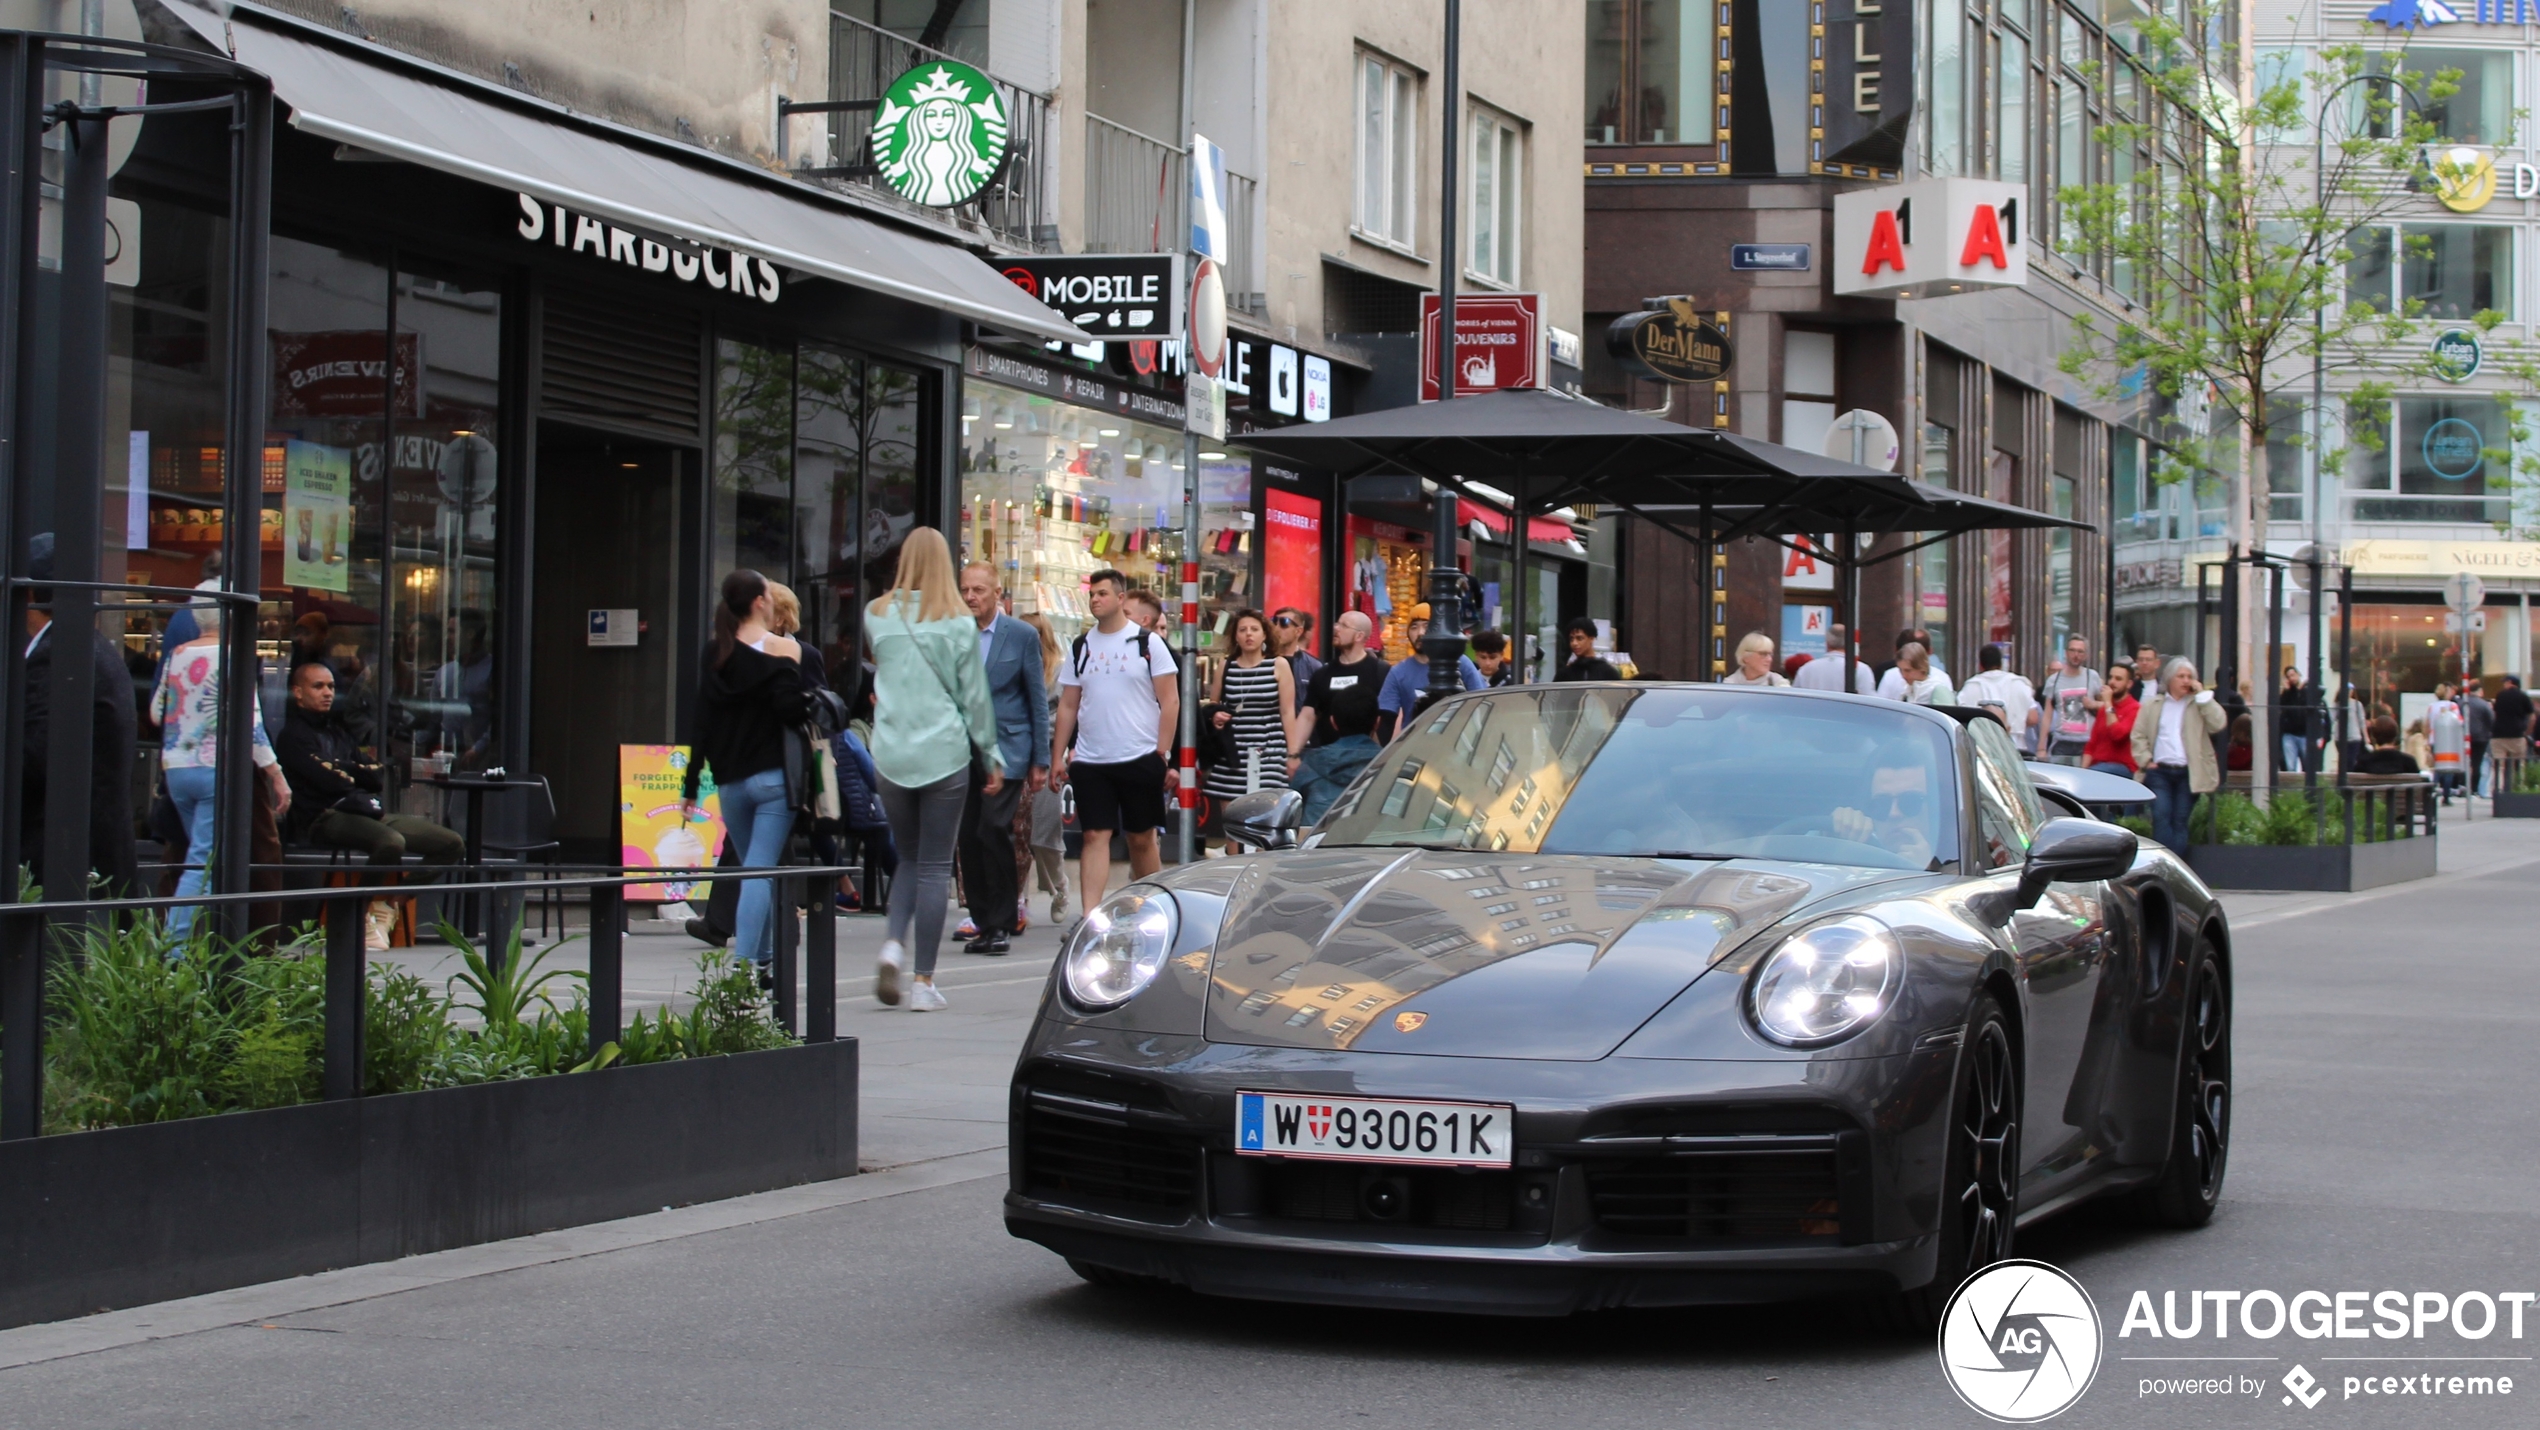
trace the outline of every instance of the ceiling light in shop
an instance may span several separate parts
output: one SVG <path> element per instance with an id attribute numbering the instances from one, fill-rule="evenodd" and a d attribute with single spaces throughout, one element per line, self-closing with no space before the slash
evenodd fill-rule
<path id="1" fill-rule="evenodd" d="M 1103 437 L 1118 437 L 1120 434 L 1120 429 L 1099 429 L 1099 435 Z"/>
<path id="2" fill-rule="evenodd" d="M 1218 461 L 1227 459 L 1228 454 L 1221 451 L 1204 451 L 1198 454 L 1202 461 Z"/>
<path id="3" fill-rule="evenodd" d="M 1014 424 L 1010 421 L 998 421 L 992 425 L 998 430 L 1010 430 Z"/>

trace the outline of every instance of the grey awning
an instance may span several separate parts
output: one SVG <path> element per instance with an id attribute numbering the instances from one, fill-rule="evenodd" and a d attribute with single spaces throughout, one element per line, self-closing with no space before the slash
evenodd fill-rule
<path id="1" fill-rule="evenodd" d="M 267 76 L 302 131 L 562 205 L 575 212 L 750 255 L 811 275 L 936 307 L 1013 334 L 1087 341 L 1086 335 L 958 244 L 893 227 L 813 188 L 628 128 L 588 118 L 348 37 L 324 33 L 243 4 L 216 14 L 181 0 L 168 6 L 218 48 Z"/>

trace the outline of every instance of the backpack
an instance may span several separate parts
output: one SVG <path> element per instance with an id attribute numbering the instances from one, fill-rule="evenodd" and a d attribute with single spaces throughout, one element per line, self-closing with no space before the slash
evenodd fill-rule
<path id="1" fill-rule="evenodd" d="M 1087 636 L 1082 632 L 1074 638 L 1071 650 L 1073 671 L 1081 679 L 1089 656 Z M 1150 643 L 1152 632 L 1143 627 L 1136 627 L 1135 643 L 1141 663 L 1151 671 Z"/>

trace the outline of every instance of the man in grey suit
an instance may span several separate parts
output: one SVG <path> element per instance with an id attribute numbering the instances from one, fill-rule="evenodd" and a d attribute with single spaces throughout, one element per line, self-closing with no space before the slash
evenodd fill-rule
<path id="1" fill-rule="evenodd" d="M 961 571 L 960 593 L 979 626 L 981 652 L 995 714 L 1004 785 L 997 795 L 983 794 L 984 772 L 975 758 L 959 848 L 962 883 L 976 936 L 964 946 L 968 954 L 1005 955 L 1018 925 L 1019 874 L 1011 826 L 1024 789 L 1040 789 L 1046 781 L 1046 752 L 1051 748 L 1051 723 L 1039 635 L 1031 626 L 1001 612 L 997 572 L 985 563 L 972 563 Z"/>

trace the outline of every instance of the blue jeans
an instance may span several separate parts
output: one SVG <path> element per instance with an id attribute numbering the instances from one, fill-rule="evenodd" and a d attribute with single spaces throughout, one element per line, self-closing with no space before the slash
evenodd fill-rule
<path id="1" fill-rule="evenodd" d="M 2302 772 L 2305 768 L 2305 759 L 2309 742 L 2307 736 L 2296 734 L 2280 735 L 2280 747 L 2283 758 L 2279 769 L 2286 772 Z"/>
<path id="2" fill-rule="evenodd" d="M 177 896 L 204 893 L 210 885 L 209 863 L 212 858 L 216 817 L 216 770 L 208 766 L 169 768 L 164 773 L 166 788 L 189 837 L 185 860 L 191 866 L 183 872 L 176 886 Z M 188 904 L 172 910 L 167 920 L 170 932 L 181 938 L 188 934 L 199 910 Z"/>
<path id="3" fill-rule="evenodd" d="M 739 849 L 744 867 L 773 868 L 780 865 L 795 813 L 788 803 L 785 773 L 780 766 L 719 787 L 718 798 L 727 836 Z M 774 889 L 769 879 L 745 880 L 740 893 L 732 951 L 737 959 L 765 963 L 774 957 L 773 921 Z"/>
<path id="4" fill-rule="evenodd" d="M 2141 771 L 2139 777 L 2153 792 L 2152 822 L 2155 840 L 2183 857 L 2187 853 L 2189 816 L 2194 804 L 2189 768 L 2179 765 L 2157 765 Z"/>

